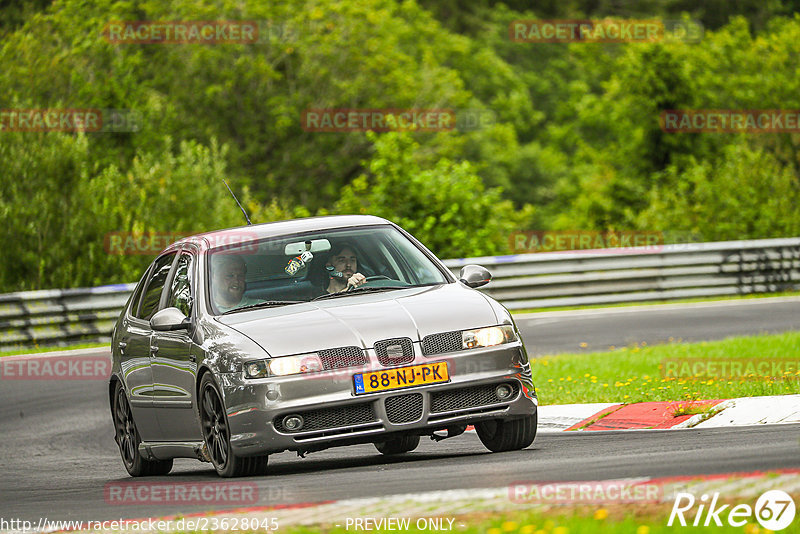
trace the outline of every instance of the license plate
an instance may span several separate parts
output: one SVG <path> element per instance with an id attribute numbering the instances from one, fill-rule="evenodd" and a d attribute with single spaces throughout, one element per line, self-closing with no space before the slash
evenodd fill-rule
<path id="1" fill-rule="evenodd" d="M 429 384 L 449 382 L 449 375 L 446 362 L 434 362 L 419 365 L 357 374 L 353 376 L 356 394 L 362 394 L 380 391 L 399 389 Z"/>

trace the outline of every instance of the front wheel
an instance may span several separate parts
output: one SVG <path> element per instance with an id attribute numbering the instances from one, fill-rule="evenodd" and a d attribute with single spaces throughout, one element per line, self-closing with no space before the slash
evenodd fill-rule
<path id="1" fill-rule="evenodd" d="M 115 429 L 115 440 L 119 447 L 123 463 L 130 476 L 134 477 L 164 475 L 168 474 L 173 466 L 173 460 L 147 460 L 139 454 L 138 447 L 141 442 L 124 389 L 121 383 L 117 382 L 115 389 L 112 413 Z"/>
<path id="2" fill-rule="evenodd" d="M 412 451 L 417 448 L 420 442 L 420 435 L 412 435 L 410 436 L 404 436 L 388 440 L 384 442 L 375 443 L 376 450 L 385 455 L 392 455 L 401 454 Z"/>
<path id="3" fill-rule="evenodd" d="M 230 443 L 230 431 L 221 395 L 211 373 L 207 373 L 201 378 L 199 404 L 200 418 L 205 444 L 212 463 L 219 476 L 226 477 L 232 477 L 262 475 L 266 473 L 268 461 L 268 456 L 245 457 L 235 456 Z"/>
<path id="4" fill-rule="evenodd" d="M 503 452 L 523 449 L 531 445 L 536 436 L 538 415 L 535 411 L 533 415 L 511 420 L 492 420 L 476 423 L 475 428 L 480 439 L 486 448 L 493 452 Z"/>

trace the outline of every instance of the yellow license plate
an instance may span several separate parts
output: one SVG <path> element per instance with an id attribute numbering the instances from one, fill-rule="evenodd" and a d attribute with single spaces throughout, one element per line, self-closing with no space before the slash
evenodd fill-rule
<path id="1" fill-rule="evenodd" d="M 399 389 L 429 384 L 449 382 L 449 375 L 446 362 L 434 362 L 419 365 L 357 374 L 353 376 L 356 394 L 362 394 L 388 390 Z"/>

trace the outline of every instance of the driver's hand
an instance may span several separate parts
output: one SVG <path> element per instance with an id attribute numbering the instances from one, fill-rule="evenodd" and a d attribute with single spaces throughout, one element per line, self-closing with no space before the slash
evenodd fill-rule
<path id="1" fill-rule="evenodd" d="M 348 287 L 358 287 L 366 282 L 366 278 L 363 274 L 359 273 L 355 273 L 348 279 L 347 283 Z"/>

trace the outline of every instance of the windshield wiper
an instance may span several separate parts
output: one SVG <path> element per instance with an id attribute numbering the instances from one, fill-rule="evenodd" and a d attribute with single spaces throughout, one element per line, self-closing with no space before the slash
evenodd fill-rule
<path id="1" fill-rule="evenodd" d="M 223 315 L 250 309 L 275 307 L 300 303 L 304 301 L 291 301 L 271 300 L 239 307 L 224 312 L 220 315 Z"/>
<path id="2" fill-rule="evenodd" d="M 311 300 L 313 301 L 350 295 L 361 293 L 373 292 L 377 292 L 389 290 L 406 289 L 413 286 L 384 286 L 380 287 L 361 287 L 355 288 L 349 291 L 345 291 L 322 295 Z"/>

